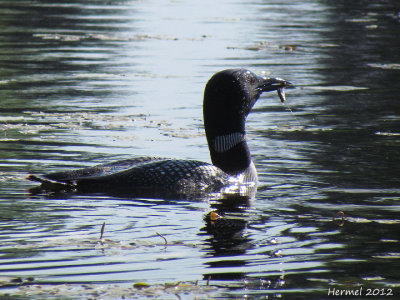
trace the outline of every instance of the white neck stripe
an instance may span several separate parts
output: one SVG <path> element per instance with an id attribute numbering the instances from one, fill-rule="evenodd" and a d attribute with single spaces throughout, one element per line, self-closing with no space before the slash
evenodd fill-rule
<path id="1" fill-rule="evenodd" d="M 218 152 L 225 152 L 229 150 L 235 146 L 243 141 L 245 141 L 245 133 L 239 132 L 235 132 L 226 135 L 218 136 L 213 140 L 213 146 L 215 151 Z"/>

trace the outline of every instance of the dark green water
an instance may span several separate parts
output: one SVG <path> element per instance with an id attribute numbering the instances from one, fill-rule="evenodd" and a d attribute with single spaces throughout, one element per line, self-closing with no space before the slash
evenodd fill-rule
<path id="1" fill-rule="evenodd" d="M 0 297 L 72 297 L 118 298 L 135 283 L 147 282 L 148 296 L 176 299 L 175 293 L 160 286 L 168 282 L 192 282 L 187 292 L 176 292 L 182 299 L 227 298 L 340 299 L 339 293 L 352 292 L 355 298 L 394 299 L 400 297 L 400 101 L 398 87 L 400 80 L 400 5 L 395 1 L 251 1 L 29 1 L 0 1 Z M 296 89 L 287 91 L 288 106 L 282 106 L 276 95 L 263 95 L 249 117 L 247 127 L 250 148 L 259 173 L 259 189 L 251 207 L 238 209 L 247 229 L 229 237 L 207 232 L 203 218 L 211 210 L 210 203 L 203 201 L 124 198 L 105 195 L 32 195 L 27 190 L 35 185 L 24 178 L 28 175 L 70 169 L 137 155 L 152 155 L 209 160 L 202 122 L 202 95 L 205 83 L 214 72 L 230 67 L 242 67 L 287 79 L 297 85 Z M 145 291 L 132 288 L 123 295 L 128 298 L 145 297 Z M 103 221 L 106 246 L 97 243 Z M 167 246 L 157 232 L 167 239 Z"/>

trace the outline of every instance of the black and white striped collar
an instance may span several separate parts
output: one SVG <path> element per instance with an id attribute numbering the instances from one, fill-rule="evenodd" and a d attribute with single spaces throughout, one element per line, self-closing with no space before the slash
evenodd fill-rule
<path id="1" fill-rule="evenodd" d="M 231 149 L 235 146 L 244 141 L 245 141 L 246 137 L 246 136 L 245 132 L 234 132 L 232 133 L 218 136 L 213 139 L 212 145 L 215 151 L 219 153 L 225 152 Z"/>

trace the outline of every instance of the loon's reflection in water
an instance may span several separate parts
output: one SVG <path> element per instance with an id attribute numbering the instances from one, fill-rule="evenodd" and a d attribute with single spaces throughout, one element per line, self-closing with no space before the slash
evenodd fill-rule
<path id="1" fill-rule="evenodd" d="M 212 211 L 204 216 L 205 225 L 200 234 L 206 234 L 210 236 L 205 241 L 210 245 L 207 250 L 207 254 L 212 257 L 226 257 L 223 259 L 210 260 L 207 262 L 208 268 L 213 270 L 229 267 L 228 269 L 239 268 L 246 265 L 246 260 L 242 258 L 239 259 L 236 257 L 246 253 L 246 250 L 252 247 L 251 239 L 246 234 L 246 230 L 248 219 L 248 215 L 246 212 L 251 202 L 251 198 L 247 196 L 234 195 L 230 195 L 211 203 Z M 212 272 L 203 274 L 204 280 L 222 280 L 243 279 L 245 274 L 241 272 L 230 272 L 216 273 Z"/>
<path id="2" fill-rule="evenodd" d="M 284 275 L 283 271 L 278 272 L 276 276 L 258 277 L 250 277 L 246 269 L 251 264 L 246 258 L 247 252 L 257 248 L 258 242 L 251 238 L 251 234 L 246 231 L 253 214 L 251 206 L 254 199 L 254 193 L 252 197 L 241 195 L 228 195 L 215 201 L 212 201 L 211 206 L 212 211 L 206 214 L 204 218 L 205 224 L 200 233 L 210 235 L 205 241 L 208 243 L 207 254 L 210 258 L 206 264 L 209 272 L 203 274 L 203 279 L 207 281 L 229 281 L 233 280 L 242 282 L 239 288 L 265 290 L 274 289 L 281 287 L 285 284 Z M 263 253 L 263 255 L 270 256 L 274 260 L 280 258 L 277 250 L 270 253 Z M 271 239 L 270 244 L 275 243 L 275 239 Z"/>
<path id="3" fill-rule="evenodd" d="M 211 236 L 208 240 L 212 250 L 210 254 L 216 256 L 220 255 L 239 254 L 245 253 L 246 249 L 251 246 L 248 239 L 245 234 L 245 230 L 248 222 L 248 216 L 247 209 L 251 199 L 246 196 L 234 195 L 230 195 L 213 202 L 211 206 L 212 211 L 206 214 L 204 218 L 205 226 L 201 231 L 206 233 Z"/>
<path id="4" fill-rule="evenodd" d="M 207 254 L 212 257 L 225 257 L 225 259 L 212 260 L 207 262 L 208 268 L 215 270 L 216 269 L 229 266 L 228 270 L 232 268 L 239 268 L 246 264 L 246 260 L 234 258 L 246 253 L 247 249 L 253 247 L 251 240 L 246 234 L 246 230 L 248 219 L 247 209 L 249 208 L 252 199 L 248 196 L 232 195 L 228 195 L 211 203 L 211 207 L 212 211 L 206 214 L 204 218 L 205 223 L 205 227 L 201 229 L 201 234 L 206 234 L 210 236 L 206 240 L 209 246 Z M 211 272 L 203 275 L 205 280 L 223 280 L 242 279 L 245 275 L 241 272 L 231 272 L 215 273 Z"/>

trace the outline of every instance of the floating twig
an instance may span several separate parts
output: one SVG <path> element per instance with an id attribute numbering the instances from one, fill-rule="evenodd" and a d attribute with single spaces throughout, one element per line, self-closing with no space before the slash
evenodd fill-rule
<path id="1" fill-rule="evenodd" d="M 339 226 L 343 226 L 346 219 L 346 217 L 343 211 L 339 211 L 339 213 L 338 211 L 334 217 L 333 216 L 333 221 Z"/>
<path id="2" fill-rule="evenodd" d="M 161 237 L 164 241 L 165 242 L 165 246 L 167 246 L 168 243 L 166 238 L 162 235 L 160 233 L 156 232 L 157 235 Z"/>
<path id="3" fill-rule="evenodd" d="M 175 293 L 175 296 L 177 296 L 178 300 L 181 300 L 182 299 L 178 293 Z"/>
<path id="4" fill-rule="evenodd" d="M 99 238 L 101 242 L 103 236 L 105 224 L 105 223 L 104 221 L 101 227 L 100 234 L 100 238 Z"/>

